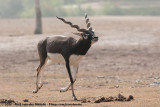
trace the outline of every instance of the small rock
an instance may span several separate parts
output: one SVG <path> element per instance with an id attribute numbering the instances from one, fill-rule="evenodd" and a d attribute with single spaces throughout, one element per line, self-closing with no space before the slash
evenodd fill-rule
<path id="1" fill-rule="evenodd" d="M 83 103 L 87 103 L 92 101 L 85 99 L 84 99 L 80 102 Z"/>
<path id="2" fill-rule="evenodd" d="M 159 84 L 160 84 L 160 82 L 154 82 L 152 83 Z"/>
<path id="3" fill-rule="evenodd" d="M 97 76 L 97 78 L 106 78 L 103 76 Z"/>
<path id="4" fill-rule="evenodd" d="M 95 103 L 97 103 L 104 102 L 105 98 L 106 97 L 103 97 L 99 99 L 94 102 Z"/>
<path id="5" fill-rule="evenodd" d="M 9 99 L 0 99 L 0 103 L 10 104 L 13 103 L 17 103 L 13 100 Z"/>
<path id="6" fill-rule="evenodd" d="M 119 88 L 119 85 L 116 85 L 115 88 Z"/>
<path id="7" fill-rule="evenodd" d="M 148 84 L 151 86 L 155 86 L 155 84 Z"/>
<path id="8" fill-rule="evenodd" d="M 28 99 L 26 99 L 22 101 L 26 102 L 30 102 L 29 101 Z"/>
<path id="9" fill-rule="evenodd" d="M 130 101 L 134 99 L 134 98 L 131 94 L 127 100 L 128 101 Z"/>
<path id="10" fill-rule="evenodd" d="M 119 93 L 117 97 L 111 97 L 113 96 L 107 97 L 102 97 L 94 101 L 94 103 L 108 102 L 115 101 L 122 101 L 122 102 L 126 101 L 130 101 L 134 99 L 135 98 L 131 95 L 127 98 L 120 94 Z"/>

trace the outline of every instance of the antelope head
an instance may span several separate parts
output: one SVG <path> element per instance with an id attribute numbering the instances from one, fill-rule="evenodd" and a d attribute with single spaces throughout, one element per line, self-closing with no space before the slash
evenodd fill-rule
<path id="1" fill-rule="evenodd" d="M 81 32 L 79 33 L 72 33 L 79 36 L 84 40 L 91 41 L 92 44 L 98 41 L 98 36 L 96 36 L 93 29 L 92 30 L 91 24 L 88 17 L 87 16 L 86 12 L 85 14 L 85 18 L 87 26 L 87 29 L 81 28 L 77 25 L 74 25 L 70 22 L 65 20 L 65 19 L 58 17 L 57 18 L 61 20 L 65 23 L 68 24 L 72 27 L 77 29 L 77 31 Z"/>

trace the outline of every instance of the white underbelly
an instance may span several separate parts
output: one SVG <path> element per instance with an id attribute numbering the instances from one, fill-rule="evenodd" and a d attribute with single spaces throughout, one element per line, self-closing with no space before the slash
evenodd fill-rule
<path id="1" fill-rule="evenodd" d="M 60 64 L 64 64 L 65 62 L 64 58 L 61 54 L 53 53 L 47 53 L 48 57 L 48 62 L 46 63 L 51 64 L 56 63 Z M 78 64 L 83 57 L 83 55 L 71 55 L 69 61 L 70 61 L 70 65 Z"/>

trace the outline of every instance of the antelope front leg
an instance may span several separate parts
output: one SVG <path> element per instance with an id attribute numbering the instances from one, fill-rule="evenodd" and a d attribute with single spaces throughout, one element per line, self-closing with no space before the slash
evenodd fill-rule
<path id="1" fill-rule="evenodd" d="M 72 94 L 73 100 L 77 100 L 76 95 L 75 97 L 73 85 L 74 83 L 70 69 L 69 59 L 65 59 L 66 63 L 66 66 L 70 80 L 72 88 Z"/>
<path id="2" fill-rule="evenodd" d="M 78 69 L 79 65 L 77 64 L 75 65 L 73 65 L 73 69 L 71 70 L 73 70 L 72 74 L 73 72 L 72 76 L 73 74 L 73 82 L 77 81 L 76 80 L 76 78 L 78 71 Z M 60 92 L 64 92 L 68 91 L 69 87 L 70 89 L 71 83 L 71 82 L 65 87 L 60 89 Z"/>

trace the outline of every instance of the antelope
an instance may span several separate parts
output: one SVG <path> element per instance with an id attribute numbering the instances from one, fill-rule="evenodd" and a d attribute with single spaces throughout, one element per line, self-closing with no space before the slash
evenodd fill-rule
<path id="1" fill-rule="evenodd" d="M 36 87 L 36 89 L 32 91 L 34 92 L 32 93 L 37 93 L 43 85 L 42 78 L 42 74 L 41 70 L 47 65 L 53 64 L 54 63 L 65 64 L 67 69 L 70 80 L 70 82 L 65 88 L 61 88 L 60 91 L 61 92 L 66 92 L 71 86 L 73 100 L 77 100 L 77 99 L 74 92 L 74 86 L 73 88 L 74 83 L 76 80 L 76 76 L 78 72 L 79 63 L 84 56 L 92 45 L 94 43 L 98 41 L 98 35 L 97 37 L 92 29 L 91 24 L 92 23 L 90 23 L 86 13 L 85 14 L 85 18 L 87 26 L 87 29 L 80 28 L 78 25 L 73 25 L 71 22 L 67 21 L 64 19 L 56 16 L 59 20 L 63 21 L 65 24 L 69 24 L 72 28 L 76 28 L 79 33 L 73 33 L 81 38 L 78 40 L 77 40 L 71 37 L 62 36 L 48 37 L 45 38 L 39 41 L 37 46 L 40 60 L 40 64 L 38 68 L 37 68 Z M 73 68 L 72 70 L 73 70 L 71 74 L 71 71 L 70 66 L 74 67 Z"/>

